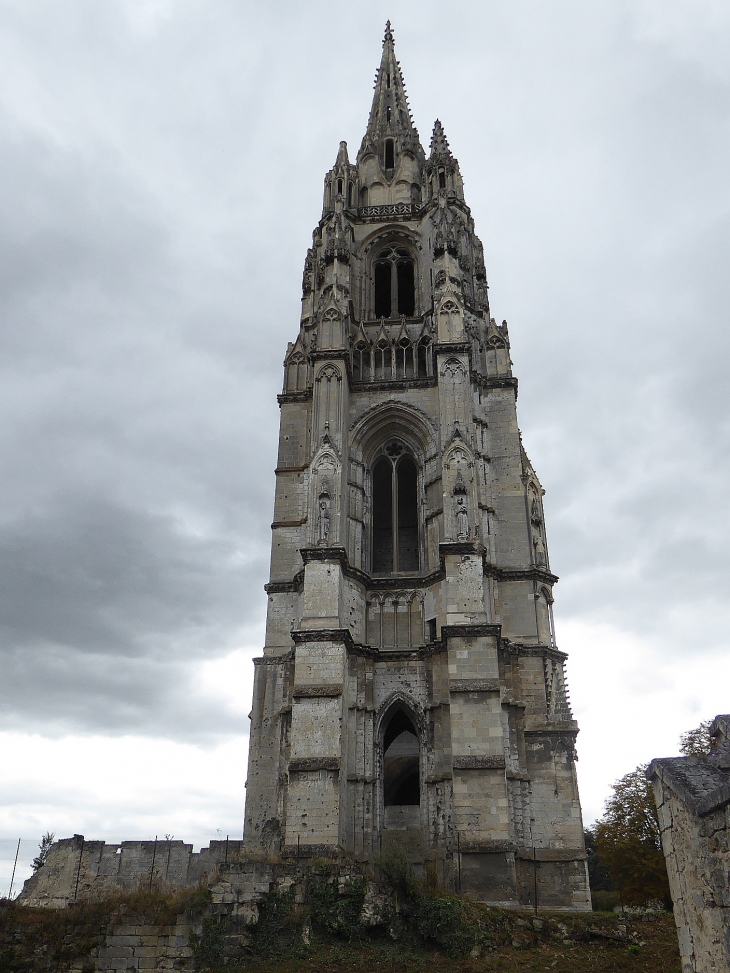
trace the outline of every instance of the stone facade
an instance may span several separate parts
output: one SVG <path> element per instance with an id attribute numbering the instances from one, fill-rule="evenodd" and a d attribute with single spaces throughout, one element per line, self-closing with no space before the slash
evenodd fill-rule
<path id="1" fill-rule="evenodd" d="M 647 773 L 654 789 L 679 941 L 683 973 L 706 973 L 730 970 L 730 715 L 717 716 L 710 731 L 716 743 L 710 755 L 653 760 Z"/>
<path id="2" fill-rule="evenodd" d="M 460 851 L 462 888 L 486 902 L 531 905 L 536 884 L 541 905 L 558 909 L 590 909 L 575 761 L 576 732 L 566 688 L 565 655 L 556 646 L 552 615 L 554 576 L 550 569 L 540 483 L 521 443 L 507 324 L 490 316 L 483 252 L 464 194 L 460 169 L 437 120 L 427 158 L 411 117 L 388 25 L 367 130 L 354 164 L 344 141 L 325 180 L 323 213 L 305 260 L 300 331 L 285 357 L 265 648 L 255 671 L 244 839 L 246 849 L 257 854 L 314 856 L 336 850 L 365 859 L 395 835 L 421 858 L 444 864 Z"/>

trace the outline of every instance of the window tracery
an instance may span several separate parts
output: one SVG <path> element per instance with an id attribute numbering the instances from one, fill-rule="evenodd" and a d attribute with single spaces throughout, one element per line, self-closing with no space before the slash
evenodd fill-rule
<path id="1" fill-rule="evenodd" d="M 372 574 L 384 575 L 418 571 L 420 566 L 418 508 L 418 471 L 415 461 L 400 442 L 393 440 L 387 444 L 373 466 L 372 477 Z"/>
<path id="2" fill-rule="evenodd" d="M 415 264 L 411 254 L 405 247 L 391 246 L 381 250 L 376 257 L 374 267 L 374 317 L 388 319 L 396 315 L 415 316 Z"/>

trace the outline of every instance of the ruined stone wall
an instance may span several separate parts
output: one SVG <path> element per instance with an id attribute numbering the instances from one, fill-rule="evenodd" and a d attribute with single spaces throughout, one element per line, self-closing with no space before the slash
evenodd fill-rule
<path id="1" fill-rule="evenodd" d="M 704 816 L 697 815 L 660 777 L 654 777 L 653 784 L 678 934 L 683 973 L 705 973 L 711 971 L 726 971 L 730 969 L 730 803 Z"/>
<path id="2" fill-rule="evenodd" d="M 173 890 L 192 889 L 212 881 L 221 865 L 240 859 L 243 841 L 212 841 L 208 847 L 193 853 L 193 846 L 182 841 L 126 841 L 119 844 L 108 844 L 102 841 L 87 841 L 79 834 L 72 838 L 56 841 L 51 848 L 46 864 L 25 882 L 19 901 L 28 906 L 48 908 L 63 908 L 73 901 L 93 899 L 102 900 L 123 892 L 131 892 L 141 888 L 161 887 Z"/>

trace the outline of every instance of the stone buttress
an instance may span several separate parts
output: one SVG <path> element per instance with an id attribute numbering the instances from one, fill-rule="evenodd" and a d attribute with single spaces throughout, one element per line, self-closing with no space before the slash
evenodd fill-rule
<path id="1" fill-rule="evenodd" d="M 388 26 L 367 130 L 354 164 L 342 142 L 333 168 L 325 177 L 323 213 L 305 260 L 300 331 L 285 357 L 266 639 L 263 656 L 256 660 L 244 841 L 252 853 L 310 856 L 340 851 L 368 858 L 393 836 L 450 882 L 486 902 L 534 906 L 571 909 L 590 908 L 575 760 L 576 725 L 565 684 L 565 655 L 556 647 L 552 615 L 554 575 L 550 571 L 540 483 L 522 446 L 516 412 L 517 381 L 512 375 L 507 324 L 490 317 L 483 252 L 464 195 L 459 166 L 437 120 L 427 158 L 413 123 Z"/>

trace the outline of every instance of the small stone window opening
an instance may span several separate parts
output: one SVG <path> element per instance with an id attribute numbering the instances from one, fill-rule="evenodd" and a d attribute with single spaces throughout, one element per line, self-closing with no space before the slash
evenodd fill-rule
<path id="1" fill-rule="evenodd" d="M 419 570 L 418 487 L 418 474 L 415 462 L 404 450 L 400 443 L 392 442 L 374 465 L 372 477 L 372 574 L 414 573 Z"/>
<path id="2" fill-rule="evenodd" d="M 439 189 L 446 189 L 446 184 L 445 173 L 443 169 L 440 169 L 438 173 L 439 185 Z"/>
<path id="3" fill-rule="evenodd" d="M 388 138 L 385 142 L 385 168 L 386 170 L 394 168 L 394 141 Z"/>
<path id="4" fill-rule="evenodd" d="M 343 193 L 343 181 L 342 179 L 338 179 L 337 184 L 337 192 L 339 196 Z"/>
<path id="5" fill-rule="evenodd" d="M 387 106 L 386 111 L 386 120 L 388 124 L 390 123 L 391 119 L 392 110 L 390 106 Z"/>
<path id="6" fill-rule="evenodd" d="M 353 190 L 352 183 L 348 183 L 347 200 L 348 208 L 352 206 L 352 200 Z"/>
<path id="7" fill-rule="evenodd" d="M 435 642 L 437 637 L 437 625 L 436 618 L 426 619 L 426 638 L 428 643 Z"/>
<path id="8" fill-rule="evenodd" d="M 390 720 L 385 731 L 383 747 L 384 806 L 420 806 L 419 740 L 413 723 L 402 710 L 398 710 Z"/>
<path id="9" fill-rule="evenodd" d="M 389 90 L 391 86 L 391 75 L 388 73 L 386 77 L 386 86 Z"/>

